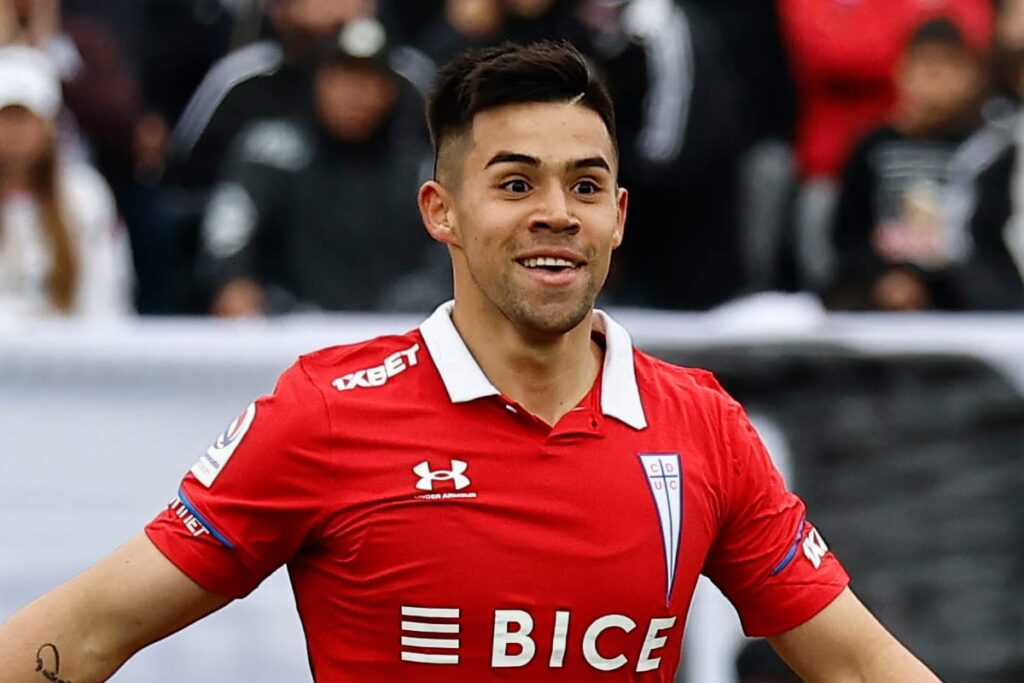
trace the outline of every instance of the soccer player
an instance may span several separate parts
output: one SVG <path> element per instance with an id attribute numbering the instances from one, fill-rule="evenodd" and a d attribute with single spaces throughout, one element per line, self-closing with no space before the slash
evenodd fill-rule
<path id="1" fill-rule="evenodd" d="M 545 43 L 468 52 L 441 69 L 427 112 L 436 147 L 437 177 L 420 188 L 419 203 L 427 231 L 451 250 L 455 296 L 414 331 L 305 355 L 281 377 L 273 395 L 255 400 L 185 475 L 176 500 L 136 538 L 88 571 L 27 606 L 0 631 L 0 682 L 104 681 L 136 650 L 247 594 L 283 563 L 289 567 L 316 681 L 672 681 L 678 665 L 687 610 L 699 573 L 710 576 L 736 605 L 748 634 L 764 635 L 806 681 L 936 681 L 933 675 L 882 628 L 847 588 L 848 578 L 777 473 L 742 410 L 706 372 L 668 365 L 633 349 L 628 332 L 593 306 L 626 223 L 627 191 L 616 184 L 617 154 L 611 102 L 576 51 L 566 45 Z"/>

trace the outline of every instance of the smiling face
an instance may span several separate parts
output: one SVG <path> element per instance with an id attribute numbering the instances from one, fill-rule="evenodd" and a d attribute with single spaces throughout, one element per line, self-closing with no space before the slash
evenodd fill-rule
<path id="1" fill-rule="evenodd" d="M 489 320 L 502 316 L 524 334 L 558 335 L 572 330 L 588 316 L 607 275 L 612 251 L 621 243 L 627 207 L 627 191 L 618 187 L 615 178 L 617 160 L 609 132 L 599 115 L 583 105 L 564 103 L 531 103 L 503 106 L 483 111 L 474 116 L 469 132 L 448 143 L 459 151 L 446 154 L 456 172 L 440 174 L 445 185 L 429 182 L 421 190 L 420 199 L 425 221 L 432 236 L 449 245 L 453 261 L 457 305 Z"/>

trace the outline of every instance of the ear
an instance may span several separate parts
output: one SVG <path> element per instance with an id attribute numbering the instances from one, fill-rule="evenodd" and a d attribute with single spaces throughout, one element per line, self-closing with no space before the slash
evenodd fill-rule
<path id="1" fill-rule="evenodd" d="M 617 202 L 617 223 L 615 231 L 613 234 L 613 248 L 617 248 L 621 245 L 624 235 L 625 224 L 628 211 L 628 191 L 624 188 L 619 187 L 617 191 L 616 204 Z"/>
<path id="2" fill-rule="evenodd" d="M 451 245 L 458 245 L 458 240 L 454 215 L 452 198 L 449 192 L 437 181 L 431 180 L 421 186 L 418 196 L 418 203 L 421 215 L 425 228 L 432 238 L 444 244 Z"/>

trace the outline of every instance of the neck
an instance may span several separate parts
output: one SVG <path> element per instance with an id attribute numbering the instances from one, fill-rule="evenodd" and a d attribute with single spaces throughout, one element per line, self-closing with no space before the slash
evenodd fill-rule
<path id="1" fill-rule="evenodd" d="M 472 306 L 457 300 L 452 316 L 454 323 L 465 343 L 484 373 L 496 388 L 550 425 L 556 424 L 561 417 L 579 403 L 592 387 L 601 367 L 604 352 L 591 340 L 592 316 L 588 315 L 578 326 L 563 334 L 548 335 L 532 333 L 518 328 L 495 308 L 490 311 L 471 310 Z"/>

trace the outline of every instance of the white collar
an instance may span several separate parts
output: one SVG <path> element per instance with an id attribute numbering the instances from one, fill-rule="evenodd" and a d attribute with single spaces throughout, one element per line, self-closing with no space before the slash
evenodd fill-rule
<path id="1" fill-rule="evenodd" d="M 500 395 L 499 390 L 493 386 L 473 357 L 451 320 L 454 301 L 448 301 L 440 306 L 418 327 L 453 404 L 467 402 L 480 398 Z M 594 310 L 594 328 L 604 332 L 606 339 L 602 384 L 601 402 L 602 412 L 638 430 L 646 428 L 647 424 L 639 392 L 633 360 L 633 347 L 629 333 L 602 311 Z"/>

